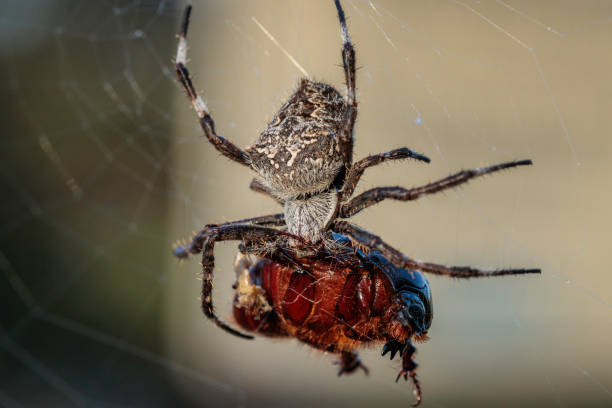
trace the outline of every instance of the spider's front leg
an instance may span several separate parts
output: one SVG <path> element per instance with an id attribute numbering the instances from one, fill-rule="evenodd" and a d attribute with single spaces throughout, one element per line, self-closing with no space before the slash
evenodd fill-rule
<path id="1" fill-rule="evenodd" d="M 391 160 L 399 160 L 411 158 L 428 163 L 430 162 L 430 159 L 425 155 L 417 153 L 406 147 L 395 149 L 391 151 L 368 156 L 355 163 L 348 171 L 341 193 L 341 201 L 344 202 L 350 198 L 353 193 L 355 188 L 361 177 L 366 169 Z"/>
<path id="2" fill-rule="evenodd" d="M 189 253 L 202 252 L 202 309 L 205 315 L 210 319 L 219 327 L 236 336 L 252 340 L 253 336 L 245 334 L 233 328 L 219 318 L 215 313 L 213 305 L 212 297 L 214 261 L 214 246 L 216 242 L 231 240 L 241 240 L 246 243 L 246 247 L 260 241 L 269 241 L 281 237 L 289 237 L 295 239 L 300 239 L 284 231 L 254 225 L 234 224 L 228 223 L 227 225 L 207 227 L 195 236 L 189 245 L 175 249 L 174 254 L 178 257 L 184 257 Z"/>
<path id="3" fill-rule="evenodd" d="M 415 269 L 427 273 L 458 278 L 488 277 L 497 276 L 541 273 L 541 269 L 507 269 L 483 270 L 467 266 L 448 266 L 427 262 L 419 261 L 408 257 L 396 249 L 390 246 L 379 237 L 354 224 L 344 221 L 335 220 L 331 225 L 331 229 L 335 232 L 347 235 L 354 242 L 363 247 L 373 250 L 378 251 L 395 265 L 401 268 L 410 269 Z"/>
<path id="4" fill-rule="evenodd" d="M 250 167 L 250 161 L 248 153 L 242 150 L 226 139 L 218 135 L 215 130 L 215 125 L 206 105 L 201 97 L 197 93 L 191 79 L 189 72 L 186 67 L 187 53 L 187 43 L 186 39 L 192 5 L 188 5 L 185 10 L 179 41 L 175 65 L 176 72 L 179 80 L 183 86 L 198 116 L 201 127 L 207 138 L 220 153 L 229 158 L 243 165 Z"/>
<path id="5" fill-rule="evenodd" d="M 521 160 L 510 162 L 502 163 L 486 167 L 460 171 L 443 179 L 421 186 L 408 189 L 401 187 L 379 187 L 368 190 L 357 196 L 348 202 L 342 204 L 339 210 L 338 218 L 350 218 L 362 210 L 386 199 L 392 199 L 402 201 L 410 201 L 415 200 L 424 195 L 433 194 L 447 189 L 452 188 L 467 182 L 471 179 L 518 166 L 532 165 L 532 160 Z"/>

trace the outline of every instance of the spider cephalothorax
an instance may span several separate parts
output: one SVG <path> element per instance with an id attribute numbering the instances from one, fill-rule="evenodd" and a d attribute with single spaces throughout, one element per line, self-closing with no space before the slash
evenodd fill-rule
<path id="1" fill-rule="evenodd" d="M 186 9 L 176 57 L 176 72 L 198 116 L 204 134 L 221 154 L 255 171 L 257 178 L 251 182 L 251 189 L 270 196 L 283 206 L 283 212 L 216 225 L 208 225 L 186 245 L 175 248 L 174 253 L 179 258 L 202 253 L 202 308 L 205 315 L 221 328 L 239 337 L 252 338 L 223 322 L 215 313 L 212 300 L 212 282 L 214 266 L 213 247 L 217 241 L 240 240 L 239 253 L 257 257 L 254 262 L 240 263 L 234 308 L 235 319 L 246 330 L 277 336 L 292 336 L 316 348 L 340 354 L 341 373 L 349 373 L 362 366 L 354 349 L 365 343 L 385 341 L 383 352 L 400 353 L 402 360 L 401 375 L 414 381 L 417 403 L 421 400 L 412 340 L 424 340 L 431 321 L 431 298 L 428 284 L 421 272 L 461 278 L 540 273 L 540 269 L 510 269 L 482 270 L 466 266 L 448 266 L 415 260 L 403 254 L 372 233 L 344 220 L 366 208 L 386 199 L 409 201 L 462 184 L 473 178 L 516 166 L 531 165 L 531 160 L 522 160 L 462 171 L 435 182 L 409 189 L 395 186 L 372 188 L 353 198 L 354 189 L 366 169 L 386 161 L 410 158 L 429 163 L 428 158 L 405 147 L 369 156 L 353 164 L 353 130 L 357 113 L 355 90 L 355 53 L 339 0 L 334 0 L 338 15 L 343 43 L 342 56 L 346 85 L 346 98 L 331 86 L 305 78 L 254 143 L 244 151 L 216 133 L 214 122 L 203 99 L 197 94 L 186 66 L 187 50 L 186 38 L 191 6 Z"/>

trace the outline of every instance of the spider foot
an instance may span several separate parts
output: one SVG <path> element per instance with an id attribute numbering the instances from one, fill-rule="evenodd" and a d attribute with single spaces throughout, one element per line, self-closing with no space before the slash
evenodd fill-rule
<path id="1" fill-rule="evenodd" d="M 334 362 L 335 365 L 339 365 L 338 376 L 340 376 L 344 374 L 348 375 L 352 373 L 359 368 L 363 370 L 366 375 L 369 375 L 369 370 L 361 361 L 357 354 L 358 353 L 342 351 L 340 359 Z"/>

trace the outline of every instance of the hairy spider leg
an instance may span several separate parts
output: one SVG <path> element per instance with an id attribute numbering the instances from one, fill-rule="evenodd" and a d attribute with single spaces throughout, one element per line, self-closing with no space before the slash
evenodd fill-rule
<path id="1" fill-rule="evenodd" d="M 417 153 L 406 147 L 402 147 L 388 152 L 371 155 L 364 158 L 355 163 L 349 170 L 341 192 L 341 201 L 343 202 L 349 199 L 353 193 L 355 188 L 364 172 L 368 167 L 372 167 L 387 161 L 394 160 L 398 160 L 411 158 L 428 163 L 430 162 L 430 159 L 425 155 Z"/>
<path id="2" fill-rule="evenodd" d="M 250 218 L 227 222 L 220 224 L 208 224 L 204 227 L 218 227 L 232 225 L 240 225 L 238 224 L 247 225 L 270 226 L 284 226 L 285 224 L 284 213 L 278 213 L 274 214 Z"/>
<path id="3" fill-rule="evenodd" d="M 415 260 L 408 257 L 396 249 L 387 244 L 379 237 L 354 224 L 344 221 L 334 221 L 331 227 L 333 231 L 346 235 L 358 244 L 369 249 L 378 251 L 395 265 L 402 268 L 419 270 L 426 273 L 457 278 L 490 277 L 497 276 L 541 273 L 541 269 L 505 269 L 483 270 L 467 266 L 448 266 Z"/>
<path id="4" fill-rule="evenodd" d="M 173 253 L 177 258 L 182 259 L 186 258 L 190 255 L 200 253 L 201 251 L 201 242 L 195 239 L 196 237 L 202 234 L 207 229 L 219 227 L 224 227 L 230 225 L 247 225 L 270 226 L 281 226 L 285 225 L 284 216 L 283 212 L 277 214 L 267 215 L 227 222 L 220 224 L 207 224 L 204 230 L 193 237 L 191 242 L 187 245 L 178 245 L 173 249 Z"/>
<path id="5" fill-rule="evenodd" d="M 214 261 L 214 246 L 216 242 L 232 240 L 241 240 L 246 243 L 246 247 L 257 241 L 268 240 L 279 237 L 288 237 L 299 240 L 299 238 L 287 232 L 255 225 L 234 224 L 228 223 L 228 224 L 220 226 L 206 228 L 196 235 L 188 246 L 175 248 L 174 253 L 176 257 L 183 258 L 190 254 L 202 252 L 202 307 L 203 313 L 219 327 L 234 335 L 247 339 L 253 339 L 253 336 L 241 332 L 233 328 L 223 321 L 215 314 L 212 297 Z"/>
<path id="6" fill-rule="evenodd" d="M 253 178 L 249 186 L 249 188 L 253 191 L 267 196 L 275 201 L 280 205 L 284 205 L 284 201 L 278 198 L 271 193 L 260 181 L 255 178 Z"/>
<path id="7" fill-rule="evenodd" d="M 357 114 L 357 104 L 355 92 L 355 63 L 356 65 L 355 53 L 346 22 L 345 15 L 339 0 L 335 0 L 335 4 L 337 9 L 341 32 L 341 37 L 343 42 L 342 53 L 342 58 L 347 91 L 347 107 L 345 115 L 345 121 L 340 134 L 340 149 L 346 169 L 350 169 L 352 164 L 353 144 L 353 130 Z"/>
<path id="8" fill-rule="evenodd" d="M 379 187 L 368 190 L 355 197 L 349 202 L 340 206 L 338 218 L 349 218 L 366 208 L 386 199 L 391 199 L 403 201 L 408 201 L 415 200 L 423 195 L 436 193 L 446 189 L 452 188 L 464 183 L 473 178 L 481 176 L 498 171 L 514 167 L 533 164 L 531 160 L 522 160 L 498 164 L 487 167 L 468 170 L 464 170 L 440 180 L 418 187 L 408 189 L 400 187 Z"/>
<path id="9" fill-rule="evenodd" d="M 201 96 L 197 94 L 186 66 L 187 52 L 187 44 L 186 39 L 192 5 L 188 5 L 185 10 L 181 33 L 180 33 L 175 65 L 176 73 L 188 96 L 199 119 L 200 125 L 203 130 L 206 137 L 221 154 L 243 165 L 250 167 L 250 161 L 248 153 L 242 150 L 226 139 L 218 135 L 215 130 L 215 125 L 206 105 Z"/>

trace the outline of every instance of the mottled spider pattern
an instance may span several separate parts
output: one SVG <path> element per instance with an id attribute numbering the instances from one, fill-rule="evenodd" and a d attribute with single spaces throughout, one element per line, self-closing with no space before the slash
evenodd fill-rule
<path id="1" fill-rule="evenodd" d="M 236 269 L 238 276 L 235 286 L 234 319 L 244 330 L 273 337 L 293 337 L 318 349 L 339 354 L 340 373 L 349 373 L 360 367 L 367 371 L 354 351 L 362 345 L 385 342 L 383 353 L 400 354 L 402 362 L 401 376 L 412 379 L 418 404 L 421 400 L 421 387 L 416 375 L 415 348 L 412 341 L 425 341 L 432 317 L 430 288 L 422 272 L 457 278 L 465 278 L 540 273 L 540 269 L 505 269 L 483 270 L 467 266 L 448 266 L 416 260 L 405 255 L 375 235 L 345 220 L 366 208 L 387 199 L 409 201 L 463 184 L 473 178 L 505 169 L 532 164 L 531 160 L 514 161 L 460 172 L 423 186 L 408 188 L 394 186 L 373 188 L 353 197 L 354 190 L 365 170 L 386 161 L 408 159 L 429 163 L 430 159 L 405 147 L 369 156 L 353 164 L 353 133 L 357 112 L 355 85 L 355 54 L 340 1 L 334 0 L 339 19 L 342 44 L 341 52 L 346 84 L 345 98 L 331 85 L 304 78 L 255 142 L 244 150 L 217 134 L 214 122 L 204 101 L 196 92 L 186 65 L 187 45 L 186 38 L 192 6 L 186 8 L 176 59 L 176 72 L 194 108 L 205 136 L 222 155 L 252 169 L 256 175 L 250 186 L 252 190 L 269 196 L 283 206 L 282 213 L 205 226 L 189 243 L 174 249 L 175 257 L 185 258 L 192 254 L 202 254 L 202 308 L 205 315 L 221 328 L 237 336 L 249 339 L 254 337 L 230 326 L 216 315 L 212 299 L 214 260 L 213 250 L 216 242 L 234 240 L 241 241 Z"/>
<path id="2" fill-rule="evenodd" d="M 343 161 L 339 154 L 340 150 L 339 140 L 335 137 L 342 131 L 346 109 L 346 104 L 339 92 L 329 85 L 302 78 L 298 89 L 281 108 L 254 144 L 247 149 L 251 165 L 257 172 L 264 186 L 283 200 L 290 201 L 298 197 L 324 191 L 329 187 L 329 178 L 334 179 L 343 166 Z"/>

